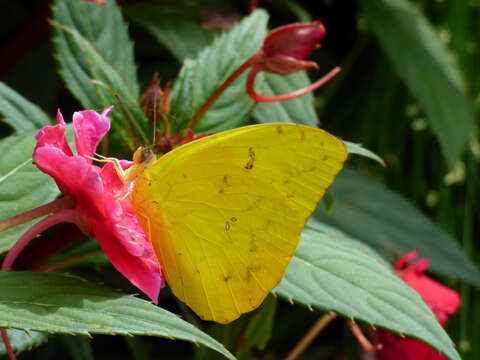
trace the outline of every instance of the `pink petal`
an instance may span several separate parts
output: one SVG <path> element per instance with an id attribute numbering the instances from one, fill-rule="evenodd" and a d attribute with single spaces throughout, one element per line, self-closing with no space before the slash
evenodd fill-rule
<path id="1" fill-rule="evenodd" d="M 46 126 L 39 130 L 35 137 L 37 140 L 37 144 L 35 149 L 43 147 L 49 147 L 56 148 L 60 150 L 68 156 L 72 156 L 73 154 L 66 140 L 65 135 L 65 123 L 62 114 L 58 108 L 57 115 L 57 125 L 53 126 Z"/>
<path id="2" fill-rule="evenodd" d="M 93 156 L 94 153 L 98 145 L 110 128 L 110 122 L 107 117 L 92 110 L 86 110 L 73 113 L 73 124 L 74 128 L 76 149 L 79 156 Z M 89 158 L 87 162 L 91 163 L 92 162 Z"/>
<path id="3" fill-rule="evenodd" d="M 95 167 L 89 164 L 85 158 L 77 156 L 68 156 L 57 148 L 39 148 L 37 147 L 34 152 L 34 161 L 38 168 L 43 172 L 53 177 L 62 193 L 74 196 L 76 200 L 76 207 L 92 216 L 103 216 L 103 210 L 102 199 L 104 195 L 104 187 Z"/>
<path id="4" fill-rule="evenodd" d="M 115 268 L 120 272 L 134 285 L 147 295 L 155 302 L 157 301 L 160 288 L 164 286 L 164 280 L 154 255 L 148 256 L 150 251 L 139 240 L 145 234 L 139 232 L 135 228 L 129 227 L 127 231 L 123 226 L 127 224 L 122 222 L 116 223 L 119 217 L 117 213 L 110 217 L 111 211 L 102 222 L 92 218 L 92 223 L 93 231 L 102 248 Z"/>

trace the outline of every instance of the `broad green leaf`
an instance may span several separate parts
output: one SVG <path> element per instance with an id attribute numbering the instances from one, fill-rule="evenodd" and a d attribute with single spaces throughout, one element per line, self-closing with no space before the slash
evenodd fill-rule
<path id="1" fill-rule="evenodd" d="M 255 120 L 260 123 L 285 122 L 303 124 L 315 127 L 318 126 L 319 121 L 313 103 L 314 99 L 311 92 L 305 95 L 288 101 L 265 103 L 257 103 L 254 108 L 252 115 Z M 265 74 L 263 88 L 256 85 L 256 90 L 263 95 L 268 96 L 285 94 L 308 86 L 311 82 L 304 70 L 288 75 Z"/>
<path id="2" fill-rule="evenodd" d="M 138 102 L 139 92 L 136 77 L 136 69 L 133 56 L 133 48 L 128 36 L 128 32 L 119 10 L 114 1 L 108 1 L 105 7 L 74 0 L 57 0 L 53 8 L 54 42 L 57 57 L 60 67 L 60 72 L 71 92 L 85 108 L 99 111 L 111 105 L 117 105 L 112 112 L 115 126 L 123 131 L 124 139 L 128 141 L 129 137 L 125 133 L 127 117 L 114 95 L 118 96 L 144 133 L 147 129 L 147 120 L 145 114 L 140 110 Z"/>
<path id="3" fill-rule="evenodd" d="M 306 228 L 319 232 L 335 240 L 339 244 L 343 244 L 348 247 L 354 248 L 376 259 L 381 263 L 386 266 L 390 266 L 390 264 L 374 249 L 365 243 L 361 242 L 346 234 L 337 228 L 328 225 L 312 217 L 307 221 Z"/>
<path id="4" fill-rule="evenodd" d="M 27 133 L 37 129 L 43 126 L 51 124 L 51 118 L 37 106 L 26 99 L 14 90 L 2 82 L 0 82 L 0 113 L 4 118 L 6 123 L 10 125 L 14 129 L 17 134 Z"/>
<path id="5" fill-rule="evenodd" d="M 444 155 L 451 164 L 455 163 L 459 158 L 467 141 L 473 121 L 473 112 L 470 103 L 466 96 L 459 71 L 439 39 L 435 34 L 433 27 L 421 13 L 415 10 L 408 0 L 383 0 L 375 1 L 361 0 L 363 10 L 369 24 L 396 70 L 399 76 L 404 80 L 410 91 L 418 100 L 425 111 L 430 125 L 441 145 Z"/>
<path id="6" fill-rule="evenodd" d="M 82 280 L 76 277 L 53 273 L 7 272 L 0 272 L 0 327 L 49 332 L 85 335 L 94 334 L 150 335 L 168 338 L 184 340 L 209 347 L 223 354 L 230 359 L 235 359 L 221 344 L 189 323 L 182 320 L 178 316 L 148 302 L 129 295 L 123 295 L 117 292 L 99 285 Z"/>
<path id="7" fill-rule="evenodd" d="M 338 242 L 336 238 L 311 229 L 305 229 L 302 233 L 302 239 L 293 257 L 281 282 L 272 292 L 289 300 L 326 311 L 333 311 L 346 317 L 363 321 L 368 324 L 383 327 L 395 332 L 420 339 L 426 342 L 452 359 L 460 359 L 450 339 L 420 295 L 399 278 L 391 269 L 376 258 L 342 242 Z"/>
<path id="8" fill-rule="evenodd" d="M 345 145 L 347 149 L 349 154 L 355 154 L 366 157 L 378 162 L 379 163 L 383 166 L 385 167 L 386 165 L 385 161 L 376 154 L 369 150 L 365 148 L 360 144 L 358 144 L 350 142 L 343 140 L 343 142 Z"/>
<path id="9" fill-rule="evenodd" d="M 74 29 L 92 45 L 101 55 L 104 61 L 110 65 L 122 78 L 129 91 L 136 98 L 139 94 L 137 82 L 136 67 L 134 58 L 133 45 L 129 38 L 128 30 L 123 20 L 121 12 L 115 1 L 107 1 L 105 6 L 74 0 L 55 0 L 53 10 L 53 21 L 64 26 Z M 87 82 L 93 74 L 89 70 L 92 61 L 87 54 L 83 54 L 66 32 L 54 30 L 54 41 L 62 75 L 75 97 L 86 107 L 93 107 L 97 102 L 95 96 L 95 88 Z"/>
<path id="10" fill-rule="evenodd" d="M 350 235 L 372 246 L 388 258 L 393 260 L 412 250 L 417 250 L 421 256 L 430 259 L 430 270 L 440 274 L 458 278 L 476 285 L 480 287 L 480 272 L 466 257 L 462 252 L 456 242 L 404 198 L 388 189 L 382 185 L 362 176 L 350 169 L 344 168 L 330 188 L 334 196 L 335 202 L 331 216 L 326 214 L 321 204 L 314 214 L 315 218 L 333 226 Z"/>
<path id="11" fill-rule="evenodd" d="M 185 62 L 182 70 L 172 89 L 171 96 L 171 112 L 180 128 L 187 127 L 195 113 L 224 81 L 245 61 L 259 49 L 266 35 L 267 14 L 262 10 L 256 10 L 227 32 L 221 35 L 208 47 L 201 51 L 195 59 Z M 241 125 L 253 108 L 254 102 L 247 94 L 245 88 L 246 72 L 231 85 L 227 89 L 213 105 L 200 121 L 195 128 L 195 132 L 211 132 L 229 129 Z"/>
<path id="12" fill-rule="evenodd" d="M 10 136 L 0 141 L 0 180 L 0 221 L 4 220 L 45 204 L 55 199 L 60 193 L 53 179 L 39 171 L 37 167 L 32 163 L 32 156 L 36 141 L 34 138 L 34 132 L 17 136 Z M 27 228 L 31 226 L 34 222 L 24 224 L 0 233 L 0 253 L 8 250 Z"/>
<path id="13" fill-rule="evenodd" d="M 123 112 L 125 107 L 136 123 L 141 127 L 137 129 L 145 138 L 145 130 L 147 130 L 147 119 L 145 114 L 139 107 L 138 100 L 136 94 L 129 89 L 123 79 L 117 71 L 104 60 L 100 53 L 98 53 L 91 43 L 79 34 L 76 30 L 54 23 L 54 27 L 59 31 L 62 31 L 69 35 L 76 45 L 80 52 L 84 54 L 88 62 L 92 77 L 89 80 L 90 85 L 95 86 L 97 105 L 93 108 L 105 108 L 117 102 L 116 95 L 120 98 L 122 103 L 112 112 L 113 119 L 118 121 L 113 123 L 123 129 L 127 127 L 124 123 L 129 116 Z M 125 139 L 129 139 L 126 134 Z"/>
<path id="14" fill-rule="evenodd" d="M 32 331 L 28 333 L 24 331 L 20 330 L 11 329 L 6 331 L 7 332 L 11 346 L 15 353 L 19 353 L 30 349 L 35 346 L 37 346 L 46 341 L 47 335 L 40 332 Z M 6 350 L 3 341 L 0 341 L 0 355 L 6 355 Z"/>
<path id="15" fill-rule="evenodd" d="M 213 32 L 206 30 L 201 26 L 200 11 L 198 4 L 179 0 L 174 3 L 151 3 L 137 4 L 125 7 L 124 12 L 127 19 L 132 21 L 147 29 L 158 41 L 171 51 L 180 62 L 183 62 L 186 57 L 194 58 L 213 38 Z"/>

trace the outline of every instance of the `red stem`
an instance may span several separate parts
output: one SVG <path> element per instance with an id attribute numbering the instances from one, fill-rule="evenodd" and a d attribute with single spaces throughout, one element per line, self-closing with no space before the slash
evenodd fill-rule
<path id="1" fill-rule="evenodd" d="M 264 69 L 260 66 L 254 66 L 250 72 L 247 79 L 247 92 L 251 98 L 259 102 L 273 102 L 290 100 L 291 99 L 302 96 L 322 86 L 330 80 L 341 71 L 340 67 L 334 67 L 331 71 L 315 82 L 304 88 L 286 94 L 271 96 L 264 96 L 259 94 L 255 92 L 254 85 L 255 78 L 258 73 Z"/>
<path id="2" fill-rule="evenodd" d="M 74 207 L 75 202 L 74 198 L 69 196 L 65 196 L 65 197 L 58 199 L 39 207 L 32 210 L 24 213 L 5 220 L 0 223 L 0 232 L 4 231 L 8 229 L 22 224 L 42 216 L 48 215 L 52 213 L 65 209 Z"/>
<path id="3" fill-rule="evenodd" d="M 359 326 L 354 322 L 350 320 L 347 320 L 347 324 L 355 337 L 360 344 L 363 348 L 365 350 L 370 353 L 375 353 L 381 350 L 383 347 L 381 344 L 373 345 L 366 337 L 363 333 Z"/>
<path id="4" fill-rule="evenodd" d="M 30 229 L 25 232 L 10 250 L 3 262 L 0 270 L 9 270 L 18 255 L 28 244 L 32 239 L 45 230 L 61 222 L 75 222 L 76 218 L 76 211 L 72 209 L 64 209 L 43 219 L 37 223 L 33 225 Z M 15 360 L 16 358 L 8 338 L 8 335 L 5 329 L 0 329 L 0 331 L 8 356 L 10 360 Z"/>
<path id="5" fill-rule="evenodd" d="M 194 114 L 190 123 L 188 127 L 192 129 L 196 126 L 199 121 L 207 111 L 218 98 L 225 90 L 230 85 L 246 70 L 260 61 L 263 55 L 262 50 L 260 50 L 248 59 L 229 76 L 216 90 L 207 100 L 199 110 Z"/>
<path id="6" fill-rule="evenodd" d="M 7 335 L 6 329 L 0 329 L 0 331 L 5 347 L 7 351 L 7 354 L 10 360 L 16 360 L 16 357 L 14 353 L 8 338 L 8 333 Z"/>
<path id="7" fill-rule="evenodd" d="M 29 242 L 33 239 L 39 234 L 45 230 L 59 223 L 64 222 L 69 222 L 76 223 L 76 211 L 72 209 L 64 209 L 43 219 L 35 224 L 24 233 L 10 250 L 2 263 L 1 270 L 10 270 L 13 263 L 17 257 L 20 252 L 27 246 Z"/>

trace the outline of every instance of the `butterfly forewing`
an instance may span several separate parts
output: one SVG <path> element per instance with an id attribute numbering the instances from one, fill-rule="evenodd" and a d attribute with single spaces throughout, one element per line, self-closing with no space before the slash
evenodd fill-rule
<path id="1" fill-rule="evenodd" d="M 137 179 L 132 195 L 133 204 L 143 226 L 148 235 L 174 294 L 189 305 L 203 319 L 226 323 L 259 306 L 270 290 L 278 284 L 300 240 L 300 233 L 308 218 L 342 166 L 347 154 L 344 144 L 335 137 L 321 130 L 295 124 L 265 124 L 245 127 L 210 136 L 178 148 L 161 158 Z"/>

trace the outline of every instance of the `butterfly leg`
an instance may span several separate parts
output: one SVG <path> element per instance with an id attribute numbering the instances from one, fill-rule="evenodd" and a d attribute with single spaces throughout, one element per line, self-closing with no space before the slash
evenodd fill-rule
<path id="1" fill-rule="evenodd" d="M 128 178 L 127 173 L 123 169 L 118 159 L 111 157 L 106 157 L 102 155 L 95 153 L 93 154 L 97 157 L 93 157 L 86 155 L 84 155 L 84 157 L 89 159 L 95 161 L 103 163 L 113 163 L 113 165 L 115 169 L 118 176 L 122 182 L 123 184 L 127 184 L 129 182 L 127 178 Z"/>

